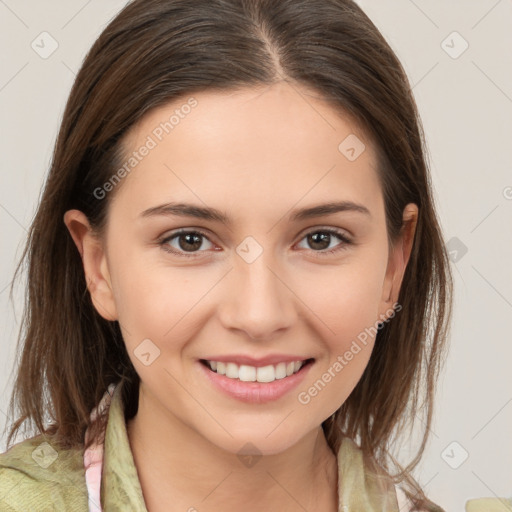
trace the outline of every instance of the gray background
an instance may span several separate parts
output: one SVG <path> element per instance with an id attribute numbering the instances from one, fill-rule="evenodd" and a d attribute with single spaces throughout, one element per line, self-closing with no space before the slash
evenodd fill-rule
<path id="1" fill-rule="evenodd" d="M 446 242 L 451 252 L 456 290 L 450 353 L 439 385 L 435 419 L 423 461 L 414 473 L 429 497 L 450 511 L 463 510 L 465 501 L 472 497 L 512 497 L 512 342 L 509 328 L 512 311 L 512 160 L 512 52 L 512 0 L 437 1 L 415 0 L 360 0 L 360 4 L 382 32 L 402 62 L 410 78 L 424 124 L 429 149 L 433 183 Z M 5 423 L 8 400 L 12 387 L 12 370 L 15 359 L 15 343 L 22 307 L 22 287 L 15 289 L 14 301 L 9 301 L 9 285 L 47 172 L 58 127 L 73 79 L 87 50 L 111 18 L 123 7 L 125 0 L 71 0 L 65 1 L 0 0 L 0 41 L 2 65 L 0 69 L 1 149 L 0 222 L 1 236 L 0 309 L 2 314 L 0 341 L 0 428 Z M 45 30 L 59 43 L 56 51 L 45 60 L 30 46 Z M 415 444 L 404 442 L 401 462 L 408 462 L 407 455 Z M 0 452 L 5 450 L 5 439 L 0 439 Z M 50 49 L 51 40 L 46 38 L 45 49 Z"/>

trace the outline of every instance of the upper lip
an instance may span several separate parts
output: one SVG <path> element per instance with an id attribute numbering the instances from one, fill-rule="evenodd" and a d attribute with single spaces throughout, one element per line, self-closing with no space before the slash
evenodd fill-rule
<path id="1" fill-rule="evenodd" d="M 230 362 L 240 365 L 245 365 L 257 367 L 261 367 L 271 365 L 275 365 L 282 362 L 288 363 L 298 361 L 305 361 L 311 358 L 298 355 L 278 354 L 269 355 L 259 358 L 238 354 L 233 354 L 231 355 L 217 355 L 204 358 L 203 360 L 223 362 L 227 363 Z"/>

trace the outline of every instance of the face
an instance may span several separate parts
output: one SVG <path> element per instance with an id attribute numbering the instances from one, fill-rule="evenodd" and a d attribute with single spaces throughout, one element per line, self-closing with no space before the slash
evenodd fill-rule
<path id="1" fill-rule="evenodd" d="M 388 247 L 382 191 L 378 183 L 374 150 L 362 131 L 307 89 L 281 83 L 270 87 L 229 92 L 202 92 L 151 111 L 127 135 L 124 142 L 131 168 L 96 194 L 112 194 L 105 239 L 99 241 L 90 235 L 85 217 L 77 210 L 66 212 L 65 221 L 82 255 L 93 303 L 103 318 L 119 321 L 129 356 L 141 380 L 141 395 L 156 416 L 186 428 L 222 449 L 235 453 L 249 441 L 263 454 L 280 453 L 314 430 L 343 404 L 359 380 L 373 351 L 376 324 L 392 314 L 410 248 L 407 243 Z M 312 207 L 344 202 L 345 208 L 326 211 Z M 204 361 L 216 361 L 217 370 L 227 369 L 228 377 L 213 372 Z M 403 216 L 414 219 L 415 205 L 409 205 Z M 292 361 L 308 362 L 291 375 L 283 376 L 298 368 Z"/>

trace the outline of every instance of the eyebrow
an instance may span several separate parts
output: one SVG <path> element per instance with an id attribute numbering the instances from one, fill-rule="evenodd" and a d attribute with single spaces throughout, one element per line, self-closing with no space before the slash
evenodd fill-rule
<path id="1" fill-rule="evenodd" d="M 140 214 L 140 217 L 145 218 L 157 216 L 179 216 L 192 217 L 200 219 L 221 222 L 230 226 L 230 221 L 229 217 L 225 212 L 209 207 L 203 207 L 191 204 L 175 202 L 170 202 L 147 209 Z M 320 204 L 305 208 L 292 210 L 288 217 L 288 221 L 299 221 L 333 214 L 341 212 L 355 212 L 371 217 L 371 213 L 364 205 L 355 203 L 351 201 L 342 201 L 338 202 L 331 202 Z"/>

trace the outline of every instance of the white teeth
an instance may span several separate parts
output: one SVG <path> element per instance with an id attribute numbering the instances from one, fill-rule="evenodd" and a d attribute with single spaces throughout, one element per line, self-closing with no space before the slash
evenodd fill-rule
<path id="1" fill-rule="evenodd" d="M 239 372 L 238 370 L 238 366 L 234 363 L 226 363 L 226 370 L 225 375 L 230 378 L 238 378 Z"/>
<path id="2" fill-rule="evenodd" d="M 287 376 L 286 369 L 287 364 L 283 362 L 276 365 L 275 370 L 275 378 L 277 379 L 281 379 L 286 377 Z M 300 368 L 300 363 L 299 366 Z"/>
<path id="3" fill-rule="evenodd" d="M 290 376 L 300 370 L 304 363 L 303 361 L 294 361 L 287 363 L 283 362 L 276 365 L 269 365 L 262 367 L 255 367 L 247 365 L 240 365 L 230 362 L 227 363 L 214 361 L 207 361 L 210 368 L 217 373 L 233 379 L 238 379 L 245 382 L 256 382 L 267 383 Z"/>
<path id="4" fill-rule="evenodd" d="M 238 372 L 238 378 L 242 381 L 248 382 L 252 382 L 256 381 L 257 377 L 256 367 L 253 367 L 245 365 L 241 365 Z"/>
<path id="5" fill-rule="evenodd" d="M 256 380 L 259 382 L 271 382 L 275 380 L 276 380 L 275 375 L 275 370 L 274 366 L 270 365 L 266 366 L 257 368 L 257 375 Z"/>
<path id="6" fill-rule="evenodd" d="M 225 375 L 226 371 L 226 367 L 225 363 L 221 362 L 217 362 L 217 366 L 216 371 L 218 374 Z"/>

